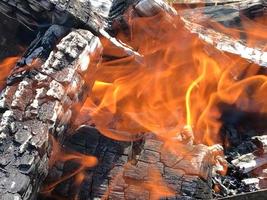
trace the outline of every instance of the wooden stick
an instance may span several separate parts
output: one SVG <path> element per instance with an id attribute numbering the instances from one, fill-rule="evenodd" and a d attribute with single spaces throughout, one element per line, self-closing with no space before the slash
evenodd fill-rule
<path id="1" fill-rule="evenodd" d="M 234 166 L 238 167 L 245 173 L 251 172 L 253 170 L 266 164 L 267 164 L 267 154 L 265 154 L 261 156 L 257 156 L 252 153 L 248 153 L 250 154 L 246 154 L 236 159 L 231 162 Z"/>

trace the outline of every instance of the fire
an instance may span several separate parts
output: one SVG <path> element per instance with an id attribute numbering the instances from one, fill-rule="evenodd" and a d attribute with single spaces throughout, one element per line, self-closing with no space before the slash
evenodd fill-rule
<path id="1" fill-rule="evenodd" d="M 131 29 L 130 34 L 119 33 L 119 39 L 137 49 L 139 54 L 144 55 L 144 60 L 141 64 L 132 57 L 123 58 L 113 61 L 107 60 L 103 62 L 98 71 L 92 93 L 84 107 L 91 112 L 92 121 L 101 132 L 106 136 L 121 140 L 132 140 L 139 136 L 138 134 L 145 132 L 152 132 L 167 140 L 178 135 L 185 125 L 193 126 L 196 142 L 202 142 L 210 145 L 220 142 L 219 132 L 222 125 L 223 104 L 233 105 L 241 111 L 265 113 L 267 108 L 264 102 L 264 91 L 266 87 L 266 78 L 265 73 L 260 72 L 260 67 L 249 63 L 245 60 L 233 55 L 221 52 L 203 42 L 195 35 L 184 29 L 184 25 L 178 16 L 173 18 L 160 14 L 154 17 L 144 18 L 134 18 L 129 21 Z M 253 23 L 244 17 L 244 30 L 249 36 L 248 40 L 250 45 L 259 38 L 266 41 L 266 37 L 262 33 L 266 28 L 253 22 L 254 30 L 247 28 Z M 238 37 L 241 31 L 223 27 L 213 22 L 207 22 L 207 24 L 226 33 L 230 33 L 234 37 Z"/>
<path id="2" fill-rule="evenodd" d="M 195 136 L 195 142 L 210 145 L 221 143 L 219 132 L 223 123 L 222 116 L 226 105 L 234 106 L 236 110 L 246 112 L 267 113 L 266 93 L 267 87 L 267 81 L 266 70 L 237 56 L 222 52 L 200 40 L 197 36 L 186 30 L 179 16 L 172 18 L 161 13 L 157 16 L 144 18 L 134 18 L 129 21 L 131 29 L 130 34 L 119 33 L 118 38 L 136 49 L 145 58 L 141 64 L 133 57 L 125 57 L 115 60 L 106 60 L 98 67 L 92 92 L 85 104 L 83 109 L 89 112 L 92 122 L 101 133 L 117 140 L 132 141 L 140 138 L 140 134 L 147 132 L 153 132 L 159 137 L 166 141 L 166 147 L 170 149 L 178 149 L 179 153 L 183 151 L 172 139 L 180 135 L 184 126 L 193 127 Z M 240 40 L 240 34 L 247 34 L 247 46 L 254 46 L 259 39 L 265 46 L 261 49 L 266 49 L 266 20 L 259 19 L 255 22 L 243 17 L 243 30 L 224 27 L 217 23 L 209 22 L 205 24 L 219 31 Z M 85 177 L 84 172 L 87 168 L 97 165 L 97 158 L 73 153 L 60 156 L 60 161 L 76 160 L 81 165 L 78 169 L 66 175 L 60 180 L 44 188 L 46 192 L 51 190 L 59 183 L 71 177 L 75 177 L 76 182 L 79 186 Z M 153 181 L 140 185 L 153 191 L 153 199 L 158 199 L 163 196 L 172 196 L 173 192 L 166 187 L 162 181 L 159 172 L 153 171 L 151 176 Z M 0 84 L 10 71 L 10 67 L 16 62 L 18 58 L 10 58 L 0 63 Z M 152 182 L 160 183 L 160 187 Z M 110 48 L 107 43 L 106 49 Z M 83 62 L 88 63 L 89 59 Z M 107 53 L 112 55 L 112 51 Z"/>
<path id="3" fill-rule="evenodd" d="M 203 85 L 202 79 L 206 86 L 213 82 L 219 81 L 220 73 L 220 69 L 217 63 L 203 51 L 205 45 L 193 35 L 189 34 L 183 27 L 182 23 L 178 18 L 170 21 L 161 15 L 150 18 L 132 20 L 132 33 L 130 38 L 126 38 L 122 33 L 120 36 L 122 40 L 139 49 L 139 53 L 143 55 L 145 62 L 141 65 L 132 58 L 123 58 L 119 60 L 104 62 L 98 71 L 96 76 L 96 80 L 92 93 L 85 106 L 90 108 L 93 121 L 97 128 L 104 134 L 115 139 L 128 140 L 132 140 L 137 133 L 144 132 L 153 132 L 162 137 L 167 138 L 175 137 L 181 131 L 185 124 L 192 125 L 197 125 L 197 118 L 196 114 L 199 114 L 199 110 L 206 108 L 208 96 L 205 93 L 205 98 L 201 97 L 207 88 Z"/>
<path id="4" fill-rule="evenodd" d="M 155 169 L 152 168 L 150 174 L 151 172 L 149 179 L 150 177 L 150 181 L 140 184 L 141 186 L 142 187 L 150 191 L 150 199 L 153 200 L 157 200 L 163 197 L 171 197 L 175 196 L 175 192 L 168 188 L 164 182 L 163 183 L 162 177 L 159 171 Z"/>
<path id="5" fill-rule="evenodd" d="M 53 149 L 49 162 L 50 168 L 58 162 L 60 162 L 65 163 L 69 161 L 76 162 L 79 166 L 66 174 L 65 172 L 61 178 L 57 180 L 53 180 L 51 183 L 47 183 L 47 184 L 43 186 L 41 193 L 51 197 L 51 193 L 56 186 L 61 183 L 73 177 L 75 182 L 75 185 L 79 188 L 85 178 L 85 174 L 87 169 L 97 165 L 98 161 L 96 157 L 75 152 L 67 151 L 61 147 L 59 143 L 56 141 L 54 137 L 51 137 L 53 148 Z M 75 199 L 78 199 L 78 192 L 76 196 Z"/>
<path id="6" fill-rule="evenodd" d="M 191 98 L 191 94 L 194 88 L 197 87 L 197 86 L 201 81 L 204 77 L 206 72 L 205 73 L 206 69 L 206 66 L 204 65 L 203 71 L 201 75 L 195 80 L 191 83 L 187 91 L 186 92 L 186 115 L 187 113 L 186 118 L 186 123 L 187 121 L 186 125 L 191 126 L 192 124 L 190 105 L 191 103 L 190 104 Z"/>
<path id="7" fill-rule="evenodd" d="M 5 59 L 1 62 L 0 63 L 0 90 L 1 90 L 5 83 L 5 80 L 10 73 L 16 62 L 17 62 L 19 58 L 18 56 L 13 56 L 15 57 L 9 57 Z"/>

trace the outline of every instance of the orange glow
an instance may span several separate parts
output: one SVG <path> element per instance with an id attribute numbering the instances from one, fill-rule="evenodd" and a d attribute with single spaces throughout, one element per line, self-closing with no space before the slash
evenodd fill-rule
<path id="1" fill-rule="evenodd" d="M 90 116 L 87 120 L 94 125 L 102 134 L 115 140 L 130 141 L 138 140 L 146 132 L 152 132 L 165 142 L 162 151 L 167 150 L 178 156 L 183 156 L 190 161 L 190 145 L 182 145 L 176 140 L 185 127 L 193 129 L 195 142 L 210 145 L 221 143 L 220 130 L 223 124 L 222 116 L 226 105 L 232 106 L 238 111 L 263 114 L 267 114 L 267 70 L 238 56 L 223 52 L 204 42 L 184 28 L 184 24 L 179 16 L 171 18 L 161 13 L 156 16 L 144 18 L 133 18 L 128 21 L 131 28 L 130 33 L 119 32 L 118 39 L 131 46 L 140 54 L 144 56 L 142 63 L 136 61 L 134 57 L 123 57 L 119 59 L 111 60 L 107 59 L 118 56 L 120 52 L 114 51 L 108 42 L 103 44 L 107 55 L 97 69 L 91 94 L 87 99 L 82 110 Z M 213 21 L 204 21 L 203 24 L 236 39 L 240 39 L 245 35 L 246 45 L 250 47 L 258 46 L 259 40 L 261 48 L 267 50 L 266 19 L 258 18 L 253 21 L 242 15 L 242 28 L 229 28 Z M 80 185 L 85 177 L 85 170 L 96 165 L 98 161 L 95 157 L 74 153 L 66 154 L 54 145 L 53 152 L 56 156 L 51 158 L 51 165 L 58 161 L 75 161 L 80 164 L 78 168 L 64 176 L 60 179 L 44 188 L 44 192 L 49 192 L 58 184 L 74 176 L 76 185 Z M 151 199 L 159 199 L 163 197 L 170 197 L 174 194 L 165 184 L 159 172 L 152 167 L 148 182 L 142 182 L 139 186 L 151 191 Z M 17 58 L 9 58 L 0 64 L 0 84 L 6 78 Z M 218 157 L 216 161 L 223 167 L 222 174 L 226 174 L 227 168 L 223 160 Z M 112 182 L 120 181 L 121 173 Z M 86 59 L 82 61 L 87 65 L 90 60 Z M 219 186 L 215 184 L 215 190 L 219 191 Z M 229 145 L 231 141 L 226 141 L 225 146 Z"/>
<path id="2" fill-rule="evenodd" d="M 144 55 L 144 62 L 139 64 L 132 56 L 111 61 L 107 60 L 100 65 L 96 74 L 96 81 L 92 91 L 92 95 L 88 98 L 84 108 L 89 111 L 96 128 L 109 137 L 119 140 L 133 140 L 137 138 L 144 132 L 152 132 L 167 140 L 178 135 L 186 124 L 194 128 L 195 137 L 197 142 L 203 142 L 210 145 L 220 142 L 219 131 L 222 125 L 221 116 L 221 107 L 223 103 L 237 106 L 237 108 L 246 111 L 265 112 L 267 108 L 263 100 L 266 77 L 264 74 L 258 76 L 259 66 L 251 64 L 237 56 L 224 53 L 203 42 L 195 35 L 184 29 L 184 25 L 179 17 L 172 19 L 160 14 L 154 17 L 144 18 L 135 18 L 130 21 L 132 29 L 130 34 L 119 33 L 119 38 L 135 48 L 140 54 Z M 253 92 L 247 93 L 248 88 L 254 87 Z"/>
<path id="3" fill-rule="evenodd" d="M 219 131 L 222 124 L 221 117 L 223 104 L 233 105 L 240 111 L 264 113 L 267 111 L 267 106 L 265 102 L 266 72 L 260 72 L 260 67 L 237 56 L 222 52 L 203 42 L 195 35 L 184 29 L 184 25 L 179 17 L 171 19 L 162 14 L 153 17 L 141 18 L 134 18 L 129 21 L 131 28 L 131 34 L 119 33 L 119 39 L 137 49 L 140 54 L 144 55 L 144 62 L 140 64 L 131 57 L 123 58 L 111 61 L 107 60 L 103 62 L 96 74 L 96 80 L 92 94 L 86 102 L 85 107 L 90 113 L 93 122 L 104 135 L 119 140 L 135 140 L 142 132 L 153 132 L 162 138 L 169 139 L 178 135 L 186 124 L 194 128 L 196 142 L 201 142 L 210 145 L 220 142 Z M 244 17 L 244 31 L 249 35 L 248 44 L 253 45 L 253 41 L 267 41 L 263 33 L 266 28 L 261 25 L 255 25 L 249 20 Z M 206 23 L 222 32 L 231 33 L 232 37 L 239 39 L 241 31 L 237 29 L 227 28 L 213 22 Z M 106 53 L 112 55 L 112 51 Z"/>
<path id="4" fill-rule="evenodd" d="M 96 158 L 92 156 L 83 154 L 76 152 L 69 152 L 65 150 L 63 150 L 59 143 L 52 137 L 51 138 L 53 146 L 53 150 L 50 158 L 49 161 L 50 169 L 55 163 L 60 162 L 64 163 L 68 161 L 73 161 L 79 164 L 79 166 L 75 169 L 65 174 L 58 180 L 56 180 L 49 184 L 43 186 L 42 190 L 41 192 L 47 195 L 51 195 L 50 194 L 57 185 L 73 177 L 75 181 L 75 185 L 80 186 L 80 185 L 83 181 L 85 177 L 85 172 L 88 168 L 96 166 L 98 162 L 97 158 Z M 75 197 L 76 200 L 79 197 Z"/>
<path id="5" fill-rule="evenodd" d="M 117 173 L 113 173 L 112 176 L 112 180 L 111 180 L 108 188 L 105 195 L 101 198 L 103 200 L 108 198 L 109 196 L 109 192 L 115 189 L 119 185 L 124 183 L 125 180 L 126 185 L 127 184 L 136 186 L 136 192 L 142 194 L 140 193 L 144 193 L 144 191 L 148 191 L 149 193 L 149 199 L 153 200 L 157 200 L 164 197 L 164 198 L 171 197 L 175 196 L 175 191 L 174 191 L 168 187 L 168 186 L 164 180 L 164 179 L 160 173 L 159 169 L 156 164 L 149 164 L 149 170 L 147 176 L 146 181 L 141 181 L 128 179 L 124 180 L 123 178 L 123 171 L 121 171 Z M 123 166 L 125 169 L 129 168 L 133 168 L 132 164 L 128 163 L 127 163 Z"/>
<path id="6" fill-rule="evenodd" d="M 94 124 L 106 136 L 119 140 L 133 140 L 137 138 L 144 132 L 152 132 L 164 139 L 168 140 L 178 135 L 186 124 L 194 128 L 196 142 L 201 142 L 210 145 L 220 142 L 219 131 L 222 124 L 221 117 L 224 104 L 233 105 L 240 111 L 266 113 L 267 107 L 265 102 L 266 72 L 260 72 L 260 67 L 237 56 L 222 52 L 203 42 L 195 35 L 184 29 L 184 25 L 179 17 L 171 19 L 163 14 L 152 17 L 144 18 L 134 18 L 129 21 L 131 28 L 131 34 L 119 33 L 119 39 L 135 48 L 140 54 L 144 55 L 144 62 L 139 64 L 132 56 L 111 61 L 107 60 L 102 63 L 96 74 L 96 80 L 92 94 L 88 99 L 84 107 L 88 110 Z M 253 23 L 244 17 L 244 30 L 249 36 L 248 41 L 251 46 L 255 40 L 267 41 L 263 32 L 266 28 L 256 23 L 252 25 L 254 29 L 247 28 Z M 223 27 L 213 22 L 206 23 L 222 32 L 231 33 L 232 37 L 236 38 L 240 35 L 241 30 Z M 112 55 L 112 51 L 107 53 Z"/>
<path id="7" fill-rule="evenodd" d="M 5 59 L 1 62 L 0 63 L 0 89 L 2 89 L 2 87 L 3 87 L 5 83 L 5 79 L 7 78 L 10 73 L 12 69 L 15 65 L 19 58 L 20 57 L 10 57 Z"/>
<path id="8" fill-rule="evenodd" d="M 190 107 L 191 107 L 190 103 L 191 99 L 191 95 L 192 91 L 201 81 L 204 77 L 206 73 L 206 66 L 204 63 L 203 67 L 203 71 L 199 77 L 191 83 L 187 91 L 186 92 L 186 123 L 187 121 L 186 125 L 190 126 L 192 125 L 191 112 Z"/>
<path id="9" fill-rule="evenodd" d="M 155 169 L 152 168 L 150 171 L 150 175 L 149 179 L 151 179 L 147 182 L 145 182 L 140 184 L 142 188 L 144 188 L 149 191 L 150 191 L 150 199 L 153 200 L 157 200 L 163 197 L 171 197 L 175 196 L 175 192 L 168 188 L 162 179 L 163 179 L 159 171 Z"/>

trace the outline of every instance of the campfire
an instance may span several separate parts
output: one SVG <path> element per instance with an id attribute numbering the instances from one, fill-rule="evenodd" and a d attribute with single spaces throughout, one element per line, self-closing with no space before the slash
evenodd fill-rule
<path id="1" fill-rule="evenodd" d="M 0 70 L 0 200 L 51 199 L 71 199 L 75 200 L 92 199 L 145 199 L 149 200 L 166 199 L 265 199 L 267 195 L 267 127 L 265 123 L 267 110 L 266 95 L 267 86 L 266 15 L 267 3 L 263 0 L 196 0 L 192 1 L 136 0 L 73 0 L 11 1 L 0 0 L 0 12 L 4 14 L 1 27 L 8 26 L 8 31 L 13 31 L 13 36 L 4 30 L 0 30 L 0 47 L 2 48 Z"/>

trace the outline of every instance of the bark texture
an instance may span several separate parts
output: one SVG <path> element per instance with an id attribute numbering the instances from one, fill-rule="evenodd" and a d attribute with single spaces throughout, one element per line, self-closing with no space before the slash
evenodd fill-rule
<path id="1" fill-rule="evenodd" d="M 94 72 L 101 49 L 101 45 L 99 39 L 90 32 L 83 30 L 76 30 L 71 32 L 65 37 L 60 42 L 56 47 L 51 46 L 54 50 L 42 65 L 42 57 L 38 59 L 40 55 L 45 56 L 43 54 L 45 46 L 36 48 L 27 56 L 23 62 L 29 64 L 25 66 L 18 66 L 9 78 L 8 84 L 1 93 L 0 102 L 0 181 L 0 200 L 7 200 L 12 199 L 21 200 L 35 199 L 37 193 L 41 184 L 48 172 L 48 163 L 51 147 L 51 143 L 49 139 L 49 135 L 61 139 L 63 138 L 69 123 L 74 118 L 90 88 L 90 83 L 87 78 Z M 53 29 L 52 34 L 47 31 L 41 43 L 45 44 L 46 34 L 56 36 L 57 31 L 62 29 Z M 89 55 L 90 59 L 86 59 Z"/>
<path id="2" fill-rule="evenodd" d="M 107 25 L 107 18 L 112 4 L 112 0 L 46 0 L 0 0 L 0 12 L 4 13 L 10 17 L 15 18 L 21 22 L 29 27 L 40 27 L 49 26 L 53 24 L 63 25 L 71 27 L 86 27 L 92 31 L 95 32 Z"/>
<path id="3" fill-rule="evenodd" d="M 43 195 L 42 199 L 54 199 L 55 196 L 68 199 L 74 199 L 75 196 L 82 200 L 95 199 L 101 198 L 106 199 L 111 199 L 132 200 L 137 199 L 144 200 L 155 199 L 155 196 L 160 196 L 164 199 L 211 199 L 211 185 L 210 178 L 212 157 L 207 147 L 203 145 L 199 145 L 188 147 L 182 145 L 177 142 L 177 152 L 185 151 L 186 153 L 174 154 L 166 150 L 163 142 L 152 135 L 146 135 L 144 139 L 133 143 L 125 142 L 120 142 L 107 138 L 101 134 L 94 128 L 83 127 L 69 139 L 65 145 L 68 148 L 87 154 L 96 156 L 99 160 L 99 164 L 94 169 L 88 169 L 85 179 L 75 192 L 75 178 L 63 182 L 58 185 L 49 197 Z M 58 163 L 51 172 L 48 181 L 54 180 L 60 180 L 63 173 L 69 173 L 72 168 L 70 163 L 60 164 Z M 173 192 L 173 196 L 164 197 L 163 187 L 165 186 L 168 190 Z M 159 174 L 159 178 L 155 177 L 155 172 Z M 158 187 L 153 189 L 152 185 Z"/>
<path id="4" fill-rule="evenodd" d="M 223 5 L 209 6 L 191 9 L 183 10 L 178 13 L 181 17 L 184 22 L 185 22 L 185 26 L 190 32 L 195 33 L 203 40 L 220 50 L 232 53 L 240 56 L 244 58 L 262 66 L 267 66 L 267 53 L 265 49 L 265 45 L 266 41 L 262 39 L 259 39 L 250 46 L 246 38 L 250 38 L 246 34 L 246 32 L 243 28 L 243 23 L 247 23 L 245 18 L 241 16 L 246 16 L 251 19 L 261 16 L 263 17 L 266 13 L 266 9 L 267 3 L 265 0 L 247 0 L 245 1 L 239 1 Z M 220 30 L 218 30 L 211 25 L 211 24 L 215 22 L 225 27 L 225 29 L 230 28 L 234 29 L 240 32 L 240 38 L 235 38 L 231 35 L 227 34 Z"/>

